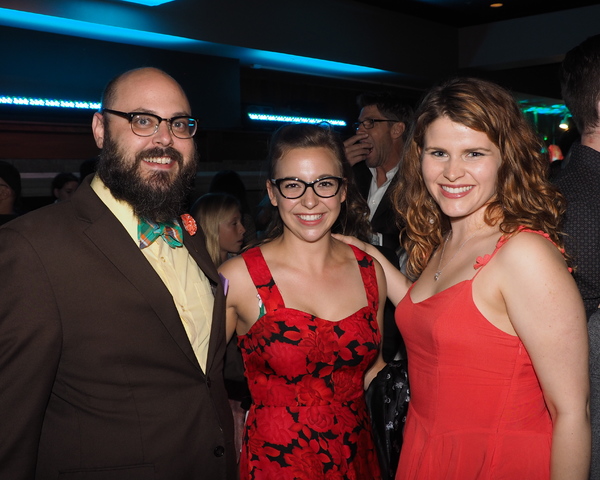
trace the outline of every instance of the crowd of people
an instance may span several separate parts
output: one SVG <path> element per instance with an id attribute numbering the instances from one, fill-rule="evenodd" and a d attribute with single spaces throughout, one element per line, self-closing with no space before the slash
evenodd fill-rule
<path id="1" fill-rule="evenodd" d="M 581 135 L 551 172 L 546 146 L 523 115 L 511 92 L 494 82 L 465 76 L 448 79 L 431 88 L 414 109 L 389 92 L 359 95 L 355 134 L 345 138 L 329 124 L 288 124 L 277 129 L 270 139 L 264 199 L 258 216 L 249 204 L 241 176 L 230 170 L 216 174 L 207 193 L 189 202 L 199 160 L 194 139 L 198 124 L 180 83 L 160 69 L 145 67 L 125 72 L 108 82 L 91 128 L 100 153 L 85 178 L 62 172 L 51 183 L 54 204 L 25 213 L 20 202 L 22 182 L 15 166 L 0 161 L 0 290 L 0 479 L 151 479 L 478 480 L 490 479 L 589 480 L 600 478 L 600 198 L 595 195 L 600 156 L 600 34 L 569 51 L 561 67 L 561 92 Z"/>

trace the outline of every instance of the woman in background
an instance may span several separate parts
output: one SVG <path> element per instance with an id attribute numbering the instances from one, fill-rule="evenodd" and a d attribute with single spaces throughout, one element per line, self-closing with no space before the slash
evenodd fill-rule
<path id="1" fill-rule="evenodd" d="M 210 184 L 208 193 L 227 193 L 237 198 L 240 205 L 241 217 L 241 221 L 245 229 L 244 238 L 244 244 L 249 245 L 255 242 L 256 238 L 256 228 L 249 201 L 245 184 L 241 177 L 236 171 L 230 170 L 223 170 L 217 172 L 213 177 Z"/>
<path id="2" fill-rule="evenodd" d="M 383 303 L 386 297 L 385 281 L 380 266 L 362 251 L 331 238 L 332 230 L 369 238 L 368 207 L 350 180 L 351 170 L 345 158 L 343 144 L 332 129 L 314 125 L 286 125 L 274 133 L 269 152 L 270 170 L 267 191 L 275 212 L 263 243 L 224 263 L 219 270 L 228 281 L 227 308 L 227 326 L 229 335 L 237 331 L 253 403 L 246 424 L 241 461 L 241 479 L 341 479 L 380 480 L 380 474 L 364 397 L 364 389 L 383 365 L 380 350 Z"/>
<path id="3" fill-rule="evenodd" d="M 217 267 L 232 255 L 239 253 L 242 248 L 245 229 L 241 221 L 241 215 L 240 204 L 237 198 L 229 194 L 223 193 L 209 193 L 200 197 L 193 205 L 191 209 L 191 214 L 199 224 L 205 234 L 207 249 L 213 261 Z"/>
<path id="4" fill-rule="evenodd" d="M 198 223 L 205 234 L 207 250 L 212 260 L 217 267 L 230 257 L 239 253 L 242 248 L 245 229 L 242 225 L 240 203 L 235 196 L 225 193 L 209 193 L 200 197 L 193 205 L 190 212 Z M 250 402 L 248 389 L 243 370 L 243 362 L 235 339 L 228 342 L 225 358 L 225 366 L 224 370 L 225 384 L 234 419 L 234 434 L 238 461 L 242 442 L 242 434 L 247 410 Z"/>

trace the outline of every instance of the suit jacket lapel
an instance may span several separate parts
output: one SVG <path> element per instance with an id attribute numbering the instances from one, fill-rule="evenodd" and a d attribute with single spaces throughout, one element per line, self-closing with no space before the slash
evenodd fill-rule
<path id="1" fill-rule="evenodd" d="M 367 200 L 372 180 L 372 174 L 368 167 L 366 166 L 366 162 L 363 160 L 353 166 L 354 179 L 359 191 L 365 200 Z"/>
<path id="2" fill-rule="evenodd" d="M 200 368 L 170 293 L 156 272 L 122 225 L 90 187 L 88 179 L 80 188 L 73 200 L 78 210 L 80 219 L 89 222 L 89 226 L 84 230 L 86 235 L 107 258 L 140 293 L 146 300 L 182 351 L 194 365 Z"/>

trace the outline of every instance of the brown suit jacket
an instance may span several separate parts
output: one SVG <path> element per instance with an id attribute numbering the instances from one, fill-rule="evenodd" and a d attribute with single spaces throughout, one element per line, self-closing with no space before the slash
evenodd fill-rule
<path id="1" fill-rule="evenodd" d="M 130 480 L 236 479 L 232 420 L 222 376 L 225 345 L 224 294 L 217 272 L 206 251 L 201 230 L 193 237 L 184 232 L 185 246 L 214 286 L 215 302 L 206 373 L 198 364 L 169 291 L 118 220 L 91 189 L 88 178 L 70 201 L 38 209 L 0 228 L 0 468 L 0 478 L 15 480 L 25 479 Z"/>

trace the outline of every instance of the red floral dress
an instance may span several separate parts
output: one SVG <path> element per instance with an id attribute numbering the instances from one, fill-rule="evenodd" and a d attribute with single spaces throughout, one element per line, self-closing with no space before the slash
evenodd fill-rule
<path id="1" fill-rule="evenodd" d="M 378 293 L 376 275 L 372 258 L 353 247 L 365 287 L 368 305 L 340 321 L 330 321 L 286 307 L 260 250 L 257 246 L 242 254 L 264 307 L 264 314 L 251 328 L 247 334 L 238 337 L 253 403 L 247 418 L 240 463 L 241 480 L 290 480 L 294 479 L 329 480 L 355 479 L 360 480 L 381 479 L 364 397 L 363 382 L 364 373 L 377 356 L 381 335 L 377 325 Z"/>

